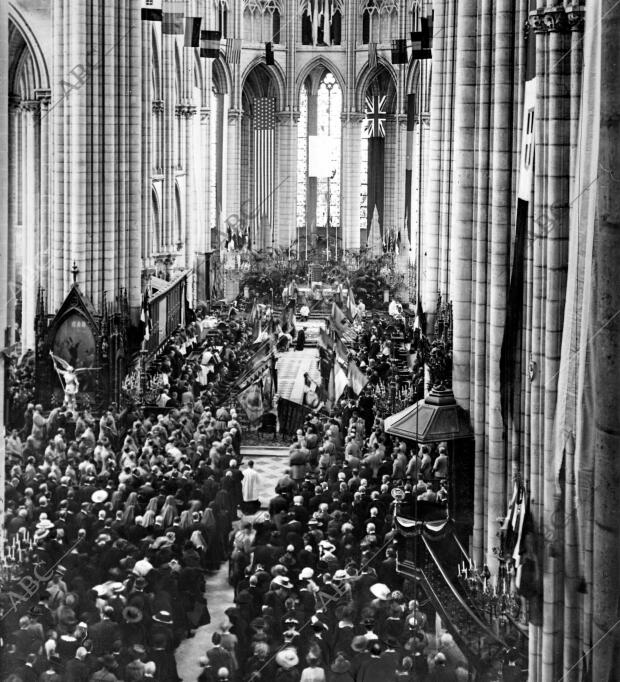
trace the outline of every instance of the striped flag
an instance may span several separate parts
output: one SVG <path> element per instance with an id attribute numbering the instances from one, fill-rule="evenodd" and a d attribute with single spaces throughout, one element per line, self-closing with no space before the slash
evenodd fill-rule
<path id="1" fill-rule="evenodd" d="M 230 38 L 226 40 L 226 59 L 227 63 L 232 64 L 240 64 L 241 46 L 242 42 L 241 39 Z"/>
<path id="2" fill-rule="evenodd" d="M 269 245 L 268 237 L 273 229 L 275 180 L 275 98 L 254 98 L 253 117 L 254 141 L 254 174 L 255 200 L 257 208 L 255 220 L 255 235 L 261 234 L 261 226 L 263 230 L 262 238 L 264 244 Z"/>
<path id="3" fill-rule="evenodd" d="M 360 395 L 362 391 L 368 382 L 368 376 L 364 374 L 355 362 L 351 361 L 348 365 L 348 378 L 350 387 L 356 395 Z"/>
<path id="4" fill-rule="evenodd" d="M 525 275 L 525 258 L 530 212 L 530 201 L 532 196 L 534 179 L 533 168 L 535 150 L 534 146 L 535 110 L 537 91 L 536 64 L 536 36 L 531 26 L 527 35 L 527 48 L 522 123 L 521 158 L 517 196 L 516 222 L 514 234 L 513 258 L 507 302 L 505 324 L 500 357 L 500 379 L 501 411 L 504 425 L 508 426 L 513 417 L 516 389 L 520 333 L 522 328 L 522 315 Z"/>
<path id="5" fill-rule="evenodd" d="M 200 38 L 200 56 L 204 58 L 218 58 L 219 54 L 219 47 L 221 36 L 220 31 L 214 31 L 202 30 Z"/>
<path id="6" fill-rule="evenodd" d="M 407 98 L 407 124 L 406 147 L 405 200 L 405 228 L 408 241 L 411 239 L 411 216 L 413 164 L 414 137 L 416 114 L 417 94 L 409 94 Z"/>
<path id="7" fill-rule="evenodd" d="M 146 21 L 162 21 L 162 0 L 142 0 L 141 5 L 141 20 Z"/>
<path id="8" fill-rule="evenodd" d="M 392 45 L 391 58 L 392 64 L 408 64 L 407 43 L 406 39 L 392 39 Z"/>
<path id="9" fill-rule="evenodd" d="M 184 33 L 184 20 L 183 3 L 177 2 L 174 0 L 164 0 L 163 5 L 163 10 L 162 33 L 170 35 L 178 35 Z"/>
<path id="10" fill-rule="evenodd" d="M 150 338 L 151 325 L 149 304 L 150 292 L 148 286 L 143 293 L 140 318 L 140 330 L 142 333 L 142 337 L 144 341 L 148 341 Z"/>
<path id="11" fill-rule="evenodd" d="M 412 58 L 421 60 L 426 59 L 430 59 L 432 56 L 432 52 L 431 48 L 432 44 L 432 39 L 433 21 L 432 17 L 422 17 L 420 20 L 421 30 L 412 32 L 411 36 L 412 42 Z"/>
<path id="12" fill-rule="evenodd" d="M 334 343 L 329 334 L 322 328 L 319 331 L 317 342 L 318 345 L 328 351 L 333 351 Z"/>
<path id="13" fill-rule="evenodd" d="M 200 35 L 201 17 L 186 17 L 185 22 L 184 46 L 188 48 L 198 48 L 200 44 Z"/>
<path id="14" fill-rule="evenodd" d="M 375 69 L 378 65 L 377 44 L 373 42 L 368 42 L 368 57 L 369 67 L 371 71 Z"/>

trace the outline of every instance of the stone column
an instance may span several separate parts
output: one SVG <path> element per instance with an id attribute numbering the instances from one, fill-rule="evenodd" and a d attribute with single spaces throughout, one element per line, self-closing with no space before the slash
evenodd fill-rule
<path id="1" fill-rule="evenodd" d="M 299 112 L 287 111 L 278 113 L 276 117 L 277 123 L 276 133 L 277 145 L 276 189 L 275 199 L 276 225 L 275 244 L 287 249 L 297 237 L 296 220 L 297 172 L 298 152 L 297 143 Z"/>
<path id="2" fill-rule="evenodd" d="M 197 244 L 196 248 L 199 253 L 204 253 L 211 250 L 211 226 L 209 221 L 210 213 L 210 188 L 213 169 L 213 159 L 211 159 L 210 148 L 211 110 L 205 106 L 200 108 L 200 139 L 201 157 L 203 161 L 202 170 L 202 182 L 198 189 L 201 199 L 200 206 L 198 232 Z"/>
<path id="3" fill-rule="evenodd" d="M 185 258 L 184 267 L 190 269 L 194 268 L 197 234 L 197 220 L 196 171 L 194 161 L 194 146 L 197 142 L 195 119 L 197 108 L 193 105 L 186 104 L 177 109 L 182 119 L 182 127 L 184 134 L 185 157 L 184 161 L 185 179 L 185 214 L 184 218 L 185 226 L 184 242 Z M 189 275 L 188 290 L 192 295 L 195 283 L 193 275 Z"/>
<path id="4" fill-rule="evenodd" d="M 37 285 L 39 278 L 37 255 L 39 236 L 39 211 L 40 201 L 38 180 L 36 176 L 40 154 L 38 142 L 38 134 L 40 110 L 39 100 L 28 100 L 21 103 L 21 186 L 22 190 L 21 213 L 21 238 L 16 246 L 21 253 L 19 260 L 21 264 L 21 333 L 22 351 L 35 348 L 35 332 L 34 323 L 36 303 Z"/>
<path id="5" fill-rule="evenodd" d="M 38 248 L 39 260 L 38 269 L 39 275 L 37 283 L 45 289 L 49 291 L 49 274 L 51 269 L 50 258 L 50 191 L 50 143 L 49 120 L 50 90 L 42 90 L 35 93 L 40 101 L 40 123 L 38 136 L 39 142 L 39 155 L 38 159 L 40 176 L 39 183 L 40 191 L 39 244 Z"/>
<path id="6" fill-rule="evenodd" d="M 341 207 L 342 244 L 343 250 L 360 249 L 360 171 L 361 149 L 361 132 L 364 118 L 363 114 L 356 112 L 350 112 L 342 115 L 342 136 Z"/>
<path id="7" fill-rule="evenodd" d="M 8 212 L 7 245 L 6 249 L 7 259 L 6 271 L 7 279 L 7 334 L 2 343 L 12 344 L 15 339 L 16 280 L 16 244 L 18 240 L 16 235 L 21 218 L 20 212 L 21 200 L 20 154 L 22 145 L 21 132 L 21 113 L 20 109 L 21 101 L 16 96 L 10 96 L 9 101 L 8 137 L 11 142 L 8 146 L 8 190 L 6 196 L 8 196 Z"/>
<path id="8" fill-rule="evenodd" d="M 226 219 L 231 216 L 241 214 L 240 197 L 240 159 L 242 119 L 243 112 L 238 109 L 226 109 L 227 97 L 224 97 L 223 124 L 225 132 L 222 139 L 226 139 L 227 143 L 222 155 L 223 170 L 222 175 L 224 183 L 222 190 L 222 205 L 224 214 L 220 219 L 220 245 L 223 249 L 226 239 Z M 258 243 L 262 243 L 262 239 L 258 234 Z"/>
<path id="9" fill-rule="evenodd" d="M 50 112 L 53 143 L 53 258 L 57 271 L 50 301 L 51 310 L 56 310 L 72 285 L 71 264 L 75 260 L 80 272 L 78 280 L 86 294 L 99 306 L 106 291 L 109 301 L 125 287 L 135 316 L 140 306 L 141 152 L 141 101 L 142 77 L 139 5 L 117 0 L 91 6 L 86 3 L 52 0 L 53 83 L 59 83 L 59 92 Z"/>
<path id="10" fill-rule="evenodd" d="M 4 199 L 0 204 L 0 348 L 4 348 L 5 342 L 5 333 L 8 323 L 7 313 L 8 283 L 7 279 L 8 271 L 8 205 Z M 5 365 L 4 354 L 0 352 L 0 561 L 4 560 L 5 531 L 5 509 L 4 502 L 5 480 L 5 423 L 4 419 L 5 409 Z M 9 97 L 8 88 L 9 60 L 8 51 L 8 3 L 0 2 L 0 102 L 7 102 Z M 8 107 L 2 106 L 0 110 L 0 149 L 7 150 L 9 138 L 8 133 Z M 8 159 L 6 154 L 0 154 L 0 197 L 8 197 Z"/>

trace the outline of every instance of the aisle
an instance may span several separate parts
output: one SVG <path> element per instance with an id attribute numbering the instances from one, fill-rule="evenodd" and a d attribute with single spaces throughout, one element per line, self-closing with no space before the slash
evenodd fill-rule
<path id="1" fill-rule="evenodd" d="M 206 595 L 211 616 L 211 623 L 198 629 L 194 636 L 182 642 L 175 652 L 178 672 L 183 682 L 196 682 L 202 670 L 198 663 L 199 658 L 212 646 L 211 639 L 213 632 L 217 630 L 224 619 L 224 611 L 233 605 L 233 591 L 228 582 L 228 562 L 224 562 L 218 571 L 207 575 L 206 580 Z M 278 447 L 246 446 L 241 449 L 245 463 L 251 458 L 255 463 L 255 469 L 261 478 L 258 486 L 261 509 L 267 509 L 270 498 L 274 495 L 274 491 L 277 480 L 282 476 L 288 461 L 288 447 Z M 253 517 L 246 517 L 250 521 Z"/>

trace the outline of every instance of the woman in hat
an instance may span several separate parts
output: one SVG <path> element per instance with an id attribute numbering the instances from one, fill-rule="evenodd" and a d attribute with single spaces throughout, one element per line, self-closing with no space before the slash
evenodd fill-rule
<path id="1" fill-rule="evenodd" d="M 287 647 L 283 649 L 276 654 L 275 660 L 278 667 L 275 677 L 276 682 L 300 682 L 300 673 L 298 668 L 299 660 L 295 649 Z"/>
<path id="2" fill-rule="evenodd" d="M 330 669 L 327 674 L 327 682 L 354 682 L 354 679 L 351 673 L 351 664 L 342 651 L 339 651 L 330 667 Z"/>

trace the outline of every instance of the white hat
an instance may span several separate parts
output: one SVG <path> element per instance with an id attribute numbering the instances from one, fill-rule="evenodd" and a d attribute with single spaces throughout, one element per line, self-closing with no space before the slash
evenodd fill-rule
<path id="1" fill-rule="evenodd" d="M 374 583 L 370 588 L 371 593 L 380 600 L 385 601 L 389 599 L 391 594 L 390 588 L 386 585 L 382 583 Z"/>
<path id="2" fill-rule="evenodd" d="M 304 567 L 301 571 L 299 575 L 300 579 L 310 579 L 314 576 L 314 572 L 312 568 L 308 567 Z"/>
<path id="3" fill-rule="evenodd" d="M 272 580 L 272 584 L 282 587 L 286 589 L 293 589 L 293 585 L 287 576 L 278 575 Z"/>
<path id="4" fill-rule="evenodd" d="M 296 666 L 299 662 L 299 660 L 295 649 L 291 648 L 286 648 L 276 653 L 276 663 L 282 668 L 286 670 L 290 669 Z"/>

